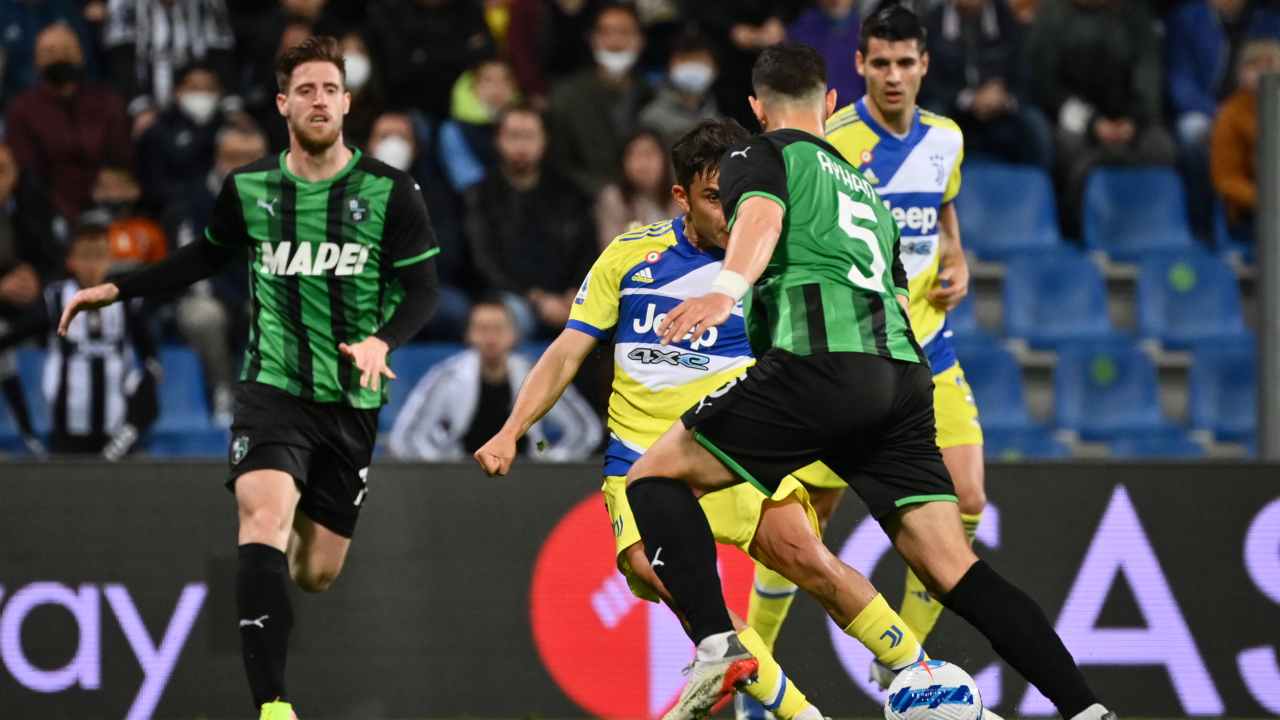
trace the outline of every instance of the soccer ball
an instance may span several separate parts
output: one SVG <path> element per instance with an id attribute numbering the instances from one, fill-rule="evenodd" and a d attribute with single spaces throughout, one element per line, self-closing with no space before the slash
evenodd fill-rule
<path id="1" fill-rule="evenodd" d="M 978 689 L 973 679 L 960 667 L 941 660 L 928 660 L 909 667 L 898 674 L 890 686 L 884 708 L 885 720 L 979 720 L 983 715 L 983 707 Z"/>

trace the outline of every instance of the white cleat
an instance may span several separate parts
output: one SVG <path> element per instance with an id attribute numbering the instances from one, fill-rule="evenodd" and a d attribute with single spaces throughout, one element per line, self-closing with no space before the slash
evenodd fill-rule
<path id="1" fill-rule="evenodd" d="M 873 659 L 870 666 L 869 673 L 869 680 L 875 683 L 882 690 L 887 691 L 898 673 L 877 660 Z"/>
<path id="2" fill-rule="evenodd" d="M 713 660 L 696 660 L 685 669 L 689 679 L 674 707 L 664 716 L 663 720 L 698 720 L 706 717 L 717 703 L 742 686 L 755 682 L 758 670 L 758 661 L 743 647 L 735 634 L 729 633 L 727 646 L 721 657 Z"/>

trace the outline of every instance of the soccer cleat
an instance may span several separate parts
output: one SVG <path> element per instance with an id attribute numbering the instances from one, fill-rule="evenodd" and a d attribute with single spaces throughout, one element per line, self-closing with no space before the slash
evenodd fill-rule
<path id="1" fill-rule="evenodd" d="M 737 692 L 734 698 L 734 706 L 735 720 L 775 720 L 774 715 L 765 708 L 760 702 L 743 692 Z M 716 711 L 713 707 L 712 715 Z"/>
<path id="2" fill-rule="evenodd" d="M 888 690 L 898 673 L 892 669 L 877 660 L 873 659 L 870 666 L 869 678 L 872 682 L 876 683 L 881 690 Z"/>
<path id="3" fill-rule="evenodd" d="M 831 718 L 824 716 L 813 704 L 809 704 L 796 715 L 793 720 L 831 720 Z"/>
<path id="4" fill-rule="evenodd" d="M 983 713 L 982 720 L 1005 720 L 1002 717 L 988 708 L 983 708 Z"/>
<path id="5" fill-rule="evenodd" d="M 664 716 L 663 720 L 697 720 L 705 717 L 721 698 L 734 692 L 737 688 L 755 681 L 759 663 L 741 644 L 736 635 L 730 634 L 722 657 L 714 660 L 696 660 L 684 670 L 689 679 L 674 707 Z"/>
<path id="6" fill-rule="evenodd" d="M 1098 703 L 1095 703 L 1068 720 L 1117 720 L 1116 714 Z"/>
<path id="7" fill-rule="evenodd" d="M 259 720 L 297 720 L 297 716 L 293 711 L 291 704 L 280 701 L 273 701 L 262 705 Z"/>

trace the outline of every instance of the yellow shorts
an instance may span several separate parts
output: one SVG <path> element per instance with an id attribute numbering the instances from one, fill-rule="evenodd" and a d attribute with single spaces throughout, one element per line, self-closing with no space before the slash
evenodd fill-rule
<path id="1" fill-rule="evenodd" d="M 965 379 L 963 371 L 958 362 L 946 370 L 933 376 L 935 416 L 938 446 L 943 449 L 958 446 L 983 444 L 983 435 L 978 410 L 970 387 Z"/>
<path id="2" fill-rule="evenodd" d="M 796 478 L 790 476 L 784 479 L 772 497 L 768 498 L 751 484 L 742 483 L 701 496 L 700 503 L 708 519 L 713 535 L 718 543 L 737 546 L 748 554 L 759 524 L 764 503 L 768 499 L 779 502 L 793 496 L 802 503 L 815 533 L 819 535 L 817 515 L 811 504 L 807 490 Z M 636 597 L 653 602 L 659 602 L 659 598 L 647 583 L 634 576 L 623 556 L 623 551 L 641 540 L 626 494 L 625 476 L 605 476 L 602 489 L 615 537 L 615 551 L 618 568 Z"/>

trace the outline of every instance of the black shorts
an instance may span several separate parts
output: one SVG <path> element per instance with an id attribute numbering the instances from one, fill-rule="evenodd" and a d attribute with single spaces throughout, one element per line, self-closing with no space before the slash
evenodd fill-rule
<path id="1" fill-rule="evenodd" d="M 243 381 L 234 390 L 235 405 L 229 453 L 230 473 L 227 487 L 234 492 L 236 479 L 247 472 L 266 469 L 286 472 L 294 478 L 301 492 L 299 508 L 308 518 L 348 539 L 353 535 L 360 509 L 367 495 L 367 475 L 376 439 L 378 411 L 352 408 L 344 405 L 306 401 L 271 386 Z"/>
<path id="2" fill-rule="evenodd" d="M 698 441 L 739 476 L 771 495 L 785 476 L 820 459 L 862 498 L 875 519 L 882 521 L 905 505 L 938 500 L 956 501 L 955 488 L 936 444 L 932 379 L 928 365 L 898 361 L 864 353 L 842 352 L 801 356 L 772 348 L 739 380 L 726 384 L 685 413 L 682 421 Z"/>

